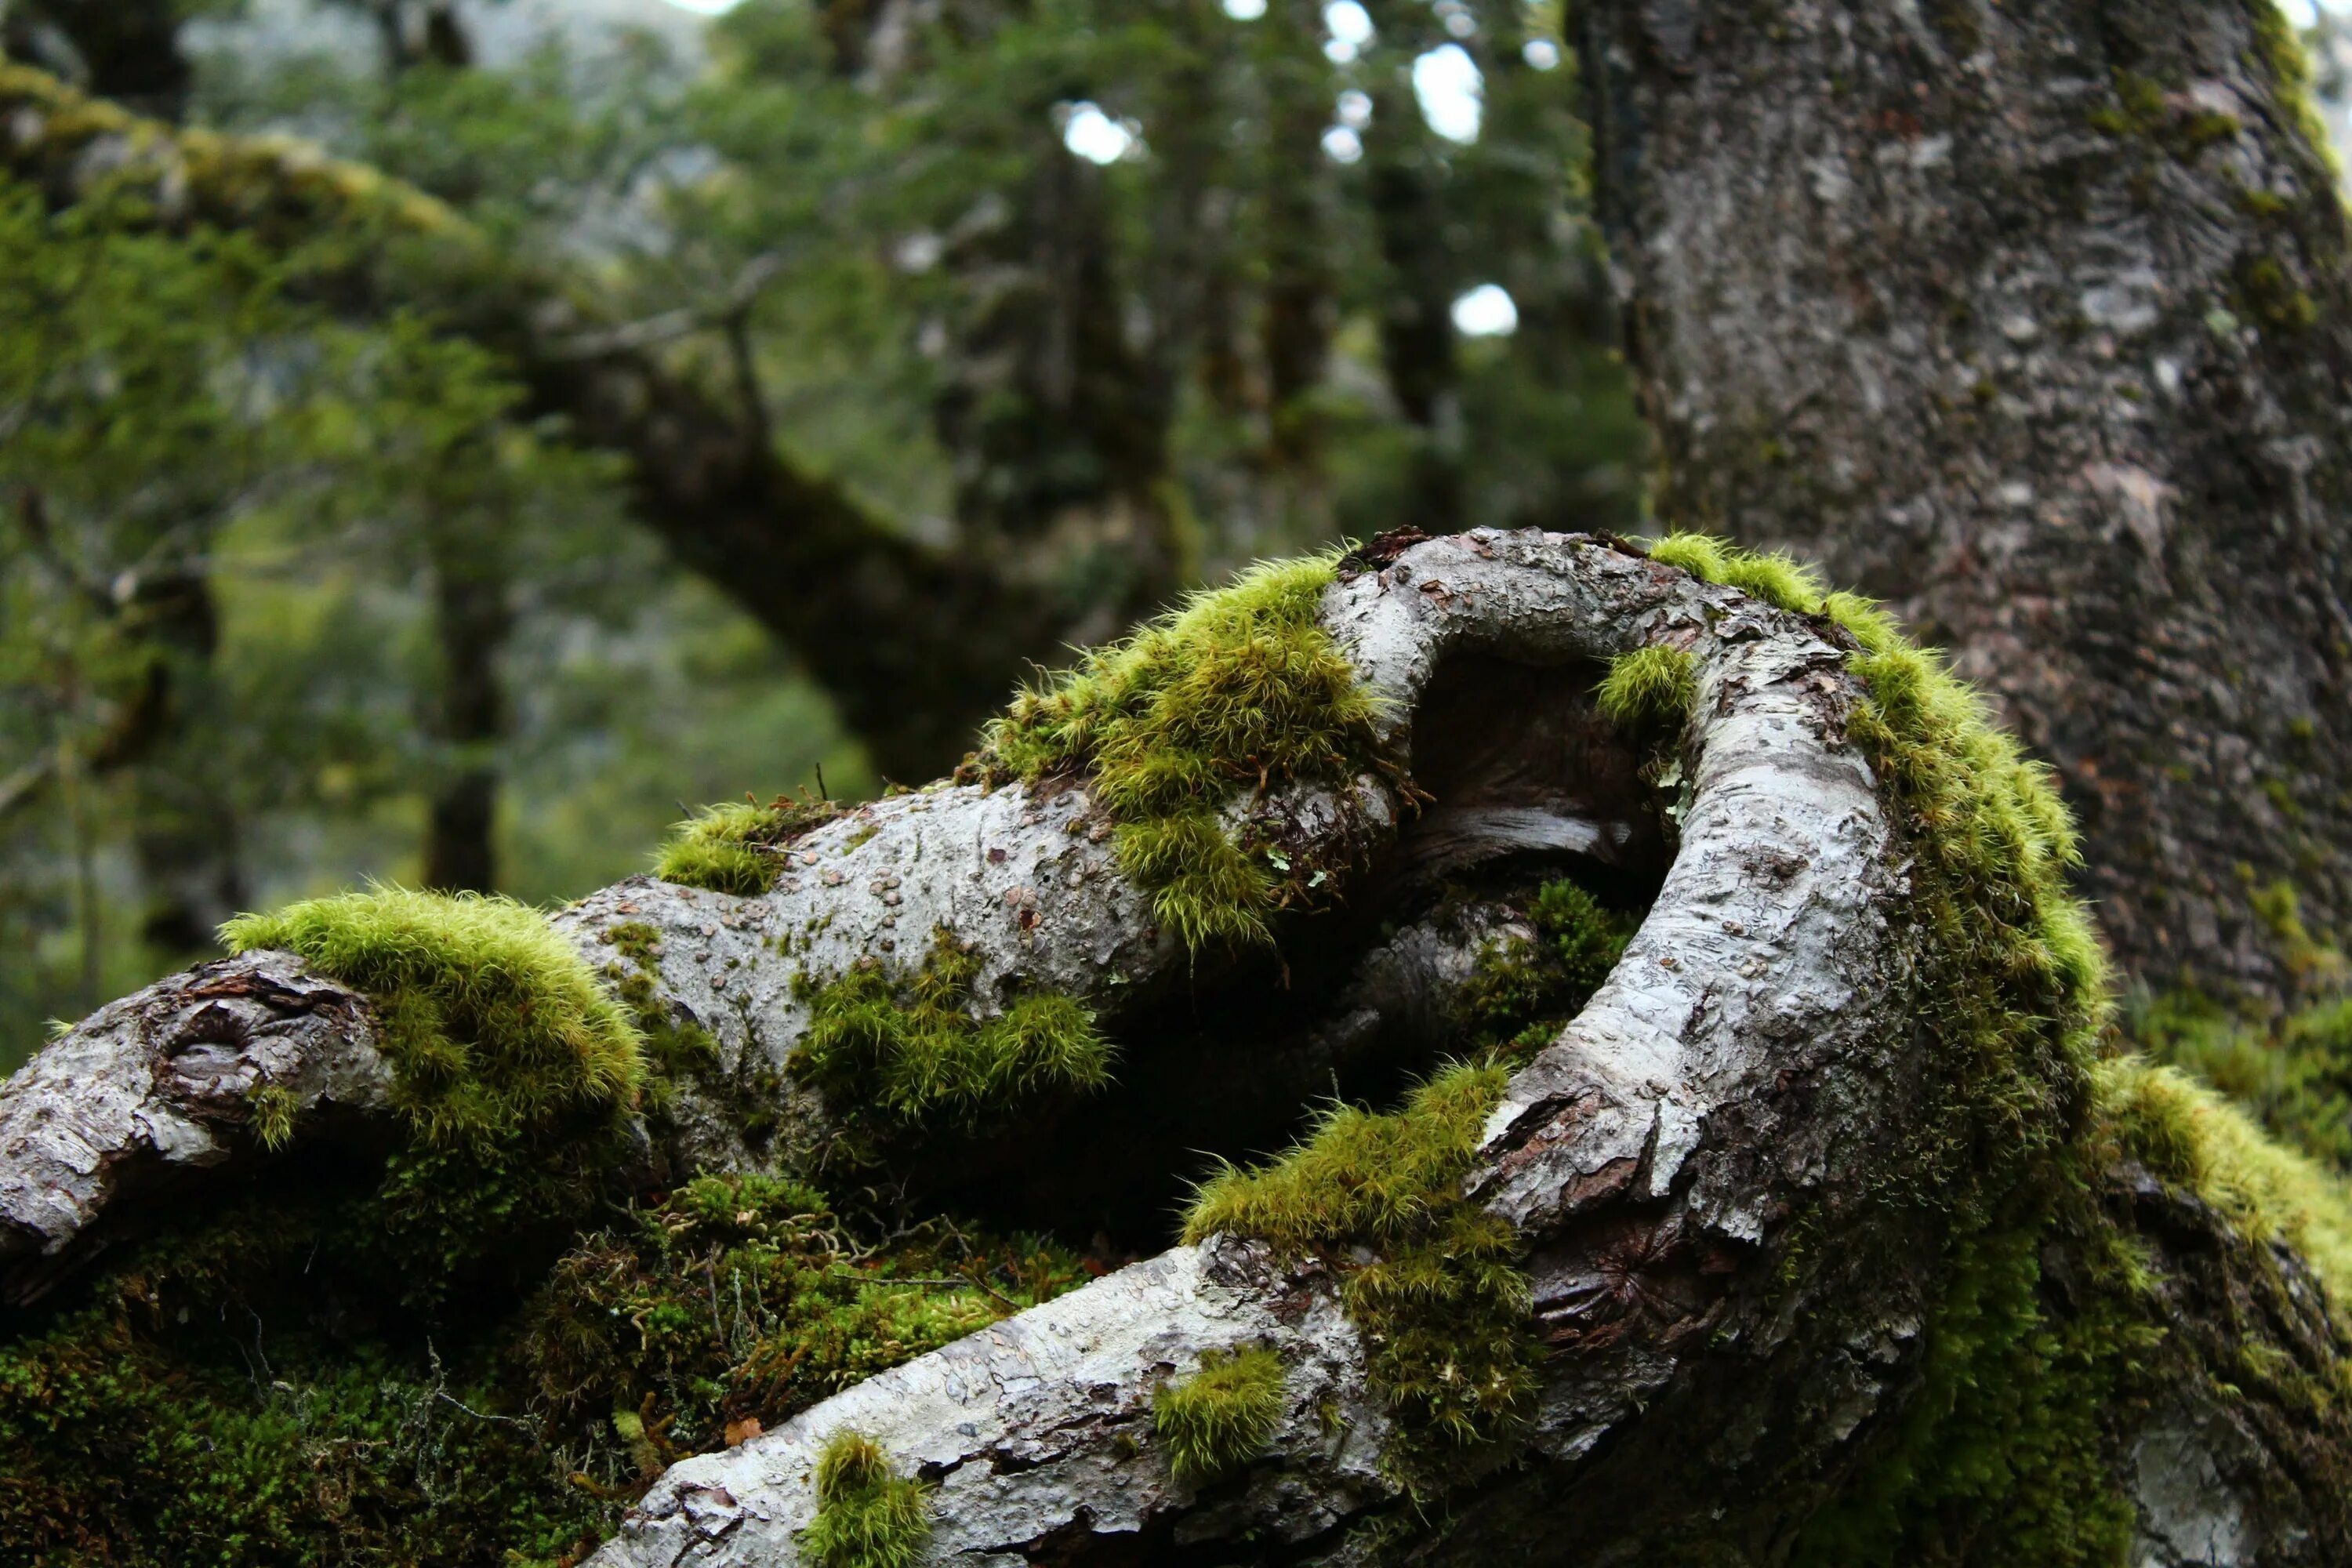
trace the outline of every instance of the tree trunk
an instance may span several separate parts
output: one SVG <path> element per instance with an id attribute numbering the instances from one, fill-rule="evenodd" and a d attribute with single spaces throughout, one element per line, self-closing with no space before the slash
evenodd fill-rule
<path id="1" fill-rule="evenodd" d="M 431 731 L 442 752 L 440 773 L 428 803 L 423 885 L 431 889 L 488 892 L 497 889 L 495 837 L 499 781 L 494 751 L 505 737 L 507 707 L 497 660 L 512 626 L 505 565 L 497 538 L 467 534 L 486 531 L 479 518 L 430 520 L 426 531 L 435 595 L 435 629 L 441 657 L 440 688 Z"/>
<path id="2" fill-rule="evenodd" d="M 1601 205 L 1625 290 L 1631 346 L 1665 455 L 1659 510 L 1669 521 L 1793 550 L 1894 605 L 1927 641 L 1945 643 L 2058 773 L 2084 828 L 2087 890 L 2130 977 L 2259 1002 L 2292 999 L 2312 950 L 2293 927 L 2294 899 L 2322 942 L 2352 920 L 2352 552 L 2347 550 L 2346 373 L 2352 368 L 2352 290 L 2342 211 L 2292 32 L 2267 0 L 2063 0 L 2030 5 L 1788 4 L 1743 8 L 1651 0 L 1604 0 L 1577 8 Z"/>
<path id="3" fill-rule="evenodd" d="M 1290 964 L 1186 946 L 1118 852 L 1110 814 L 1082 777 L 933 788 L 863 806 L 777 847 L 773 888 L 748 898 L 635 878 L 553 917 L 592 965 L 627 952 L 649 981 L 643 1013 L 709 1030 L 717 1062 L 681 1079 L 664 1132 L 671 1169 L 817 1168 L 859 1111 L 856 1090 L 813 1076 L 803 1053 L 835 976 L 921 985 L 936 931 L 961 943 L 976 1019 L 1056 993 L 1084 1005 L 1129 1054 L 1104 1099 L 1031 1106 L 1012 1141 L 936 1138 L 902 1150 L 891 1179 L 1059 1225 L 1154 1163 L 1165 1185 L 1186 1148 L 1265 1146 L 1232 1119 L 1254 1085 L 1291 1075 L 1293 1101 L 1360 1067 L 1367 1015 L 1427 1018 L 1413 1044 L 1424 1068 L 1462 1037 L 1447 991 L 1477 984 L 1410 920 L 1439 880 L 1529 849 L 1655 889 L 1639 931 L 1583 1011 L 1502 1068 L 1450 1068 L 1377 1131 L 1438 1150 L 1378 1232 L 1237 1200 L 1190 1243 L 850 1389 L 769 1434 L 671 1468 L 598 1560 L 609 1565 L 778 1563 L 824 1510 L 815 1461 L 853 1432 L 927 1482 L 930 1560 L 1626 1561 L 1974 1561 L 2332 1563 L 2352 1548 L 2352 1425 L 2334 1399 L 2347 1343 L 2306 1265 L 2166 1138 L 2195 1142 L 2121 1066 L 2091 1061 L 2097 963 L 2050 870 L 2063 837 L 2033 837 L 2032 779 L 1906 695 L 1923 670 L 1864 616 L 1794 616 L 1600 538 L 1480 532 L 1379 543 L 1346 563 L 1314 614 L 1369 698 L 1381 766 L 1238 789 L 1223 809 L 1240 841 L 1335 879 L 1348 904 L 1277 924 Z M 395 1100 L 376 1002 L 286 952 L 256 952 L 177 977 L 93 1015 L 0 1089 L 0 1268 L 13 1298 L 37 1297 L 100 1249 L 253 1164 L 265 1092 L 283 1138 L 346 1141 Z M 1217 1473 L 1177 1462 L 1169 1391 L 1217 1364 L 1273 1369 L 1245 1441 Z M 1680 672 L 1662 706 L 1625 699 L 1636 670 Z M 1356 1196 L 1418 1170 L 1362 1156 Z M 1985 839 L 2007 833 L 2021 859 L 1981 863 Z M 1607 666 L 1610 715 L 1595 719 L 1590 679 Z"/>

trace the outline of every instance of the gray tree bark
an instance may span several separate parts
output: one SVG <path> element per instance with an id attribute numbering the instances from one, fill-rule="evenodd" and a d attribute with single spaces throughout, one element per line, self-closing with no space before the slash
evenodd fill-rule
<path id="1" fill-rule="evenodd" d="M 2086 889 L 2128 973 L 2156 989 L 2186 982 L 2226 999 L 2292 1000 L 2310 950 L 2287 932 L 2274 889 L 2292 889 L 2320 941 L 2352 920 L 2352 468 L 2344 459 L 2352 363 L 2352 287 L 2337 183 L 2311 124 L 2294 37 L 2268 0 L 2078 0 L 1871 5 L 1811 0 L 1756 6 L 1608 0 L 1576 7 L 1601 210 L 1624 291 L 1630 346 L 1665 455 L 1659 510 L 1667 520 L 1797 552 L 1893 605 L 2000 702 L 2012 727 L 2056 768 L 2086 834 Z"/>
<path id="2" fill-rule="evenodd" d="M 935 1483 L 933 1561 L 1781 1561 L 1804 1522 L 1864 1464 L 1919 1390 L 1928 1324 L 1948 1282 L 1936 1210 L 1871 1203 L 1929 1114 L 1937 1033 L 1907 1012 L 1931 934 L 1908 918 L 1912 847 L 1846 722 L 1860 694 L 1837 634 L 1593 537 L 1480 532 L 1373 552 L 1327 592 L 1320 616 L 1381 704 L 1386 744 L 1419 777 L 1442 772 L 1462 672 L 1552 671 L 1538 686 L 1580 701 L 1591 660 L 1661 644 L 1693 655 L 1699 697 L 1681 741 L 1680 843 L 1642 929 L 1598 995 L 1507 1087 L 1463 1190 L 1517 1237 L 1547 1354 L 1530 1416 L 1470 1461 L 1441 1512 L 1419 1512 L 1382 1458 L 1395 1428 L 1339 1293 L 1339 1260 L 1285 1258 L 1242 1237 L 1177 1248 L 837 1395 L 773 1433 L 673 1468 L 598 1560 L 608 1566 L 788 1563 L 814 1509 L 811 1466 L 829 1436 L 855 1429 Z M 659 1003 L 717 1035 L 723 1070 L 684 1094 L 674 1160 L 709 1170 L 809 1155 L 836 1115 L 792 1069 L 810 1004 L 796 978 L 868 962 L 906 973 L 943 924 L 981 958 L 980 1006 L 1034 986 L 1070 992 L 1132 1037 L 1188 987 L 1269 995 L 1276 977 L 1246 963 L 1193 964 L 1115 863 L 1082 784 L 939 787 L 872 804 L 800 839 L 774 890 L 748 900 L 634 879 L 564 911 L 557 923 L 600 965 L 624 921 L 656 928 Z M 22 1299 L 253 1148 L 245 1106 L 264 1082 L 291 1092 L 299 1126 L 333 1131 L 386 1112 L 387 1073 L 373 1045 L 368 1001 L 283 954 L 254 953 L 182 975 L 93 1015 L 0 1089 L 0 1284 Z M 2302 1377 L 2338 1378 L 2341 1347 L 2320 1292 L 2291 1252 L 2234 1233 L 2222 1216 L 2120 1159 L 2106 1171 L 2111 1222 L 2140 1238 L 2161 1281 L 2141 1309 L 2173 1332 L 2151 1394 L 2116 1412 L 2111 1455 L 2150 1563 L 2333 1563 L 2352 1545 L 2343 1489 L 2352 1436 L 2298 1413 L 2272 1384 L 2228 1385 L 2250 1331 Z M 1286 789 L 1234 806 L 1301 852 L 1370 856 L 1375 871 L 1349 885 L 1377 902 L 1380 865 L 1412 865 L 1421 832 L 1519 845 L 1624 842 L 1628 822 L 1596 800 L 1591 760 L 1547 769 L 1542 715 L 1521 706 L 1482 782 L 1455 774 L 1452 794 L 1483 808 L 1412 817 L 1401 779 L 1367 773 L 1344 790 Z M 1213 1489 L 1179 1479 L 1151 1430 L 1153 1389 L 1217 1351 L 1258 1344 L 1282 1353 L 1284 1409 L 1262 1459 Z M 1354 989 L 1334 988 L 1326 1043 L 1353 1038 L 1345 1020 L 1462 974 L 1411 931 L 1372 952 Z M 744 1146 L 738 1085 L 758 1066 L 773 1071 L 785 1133 L 762 1157 Z M 1093 1181 L 1032 1138 L 1019 1158 L 1066 1183 Z M 2067 1278 L 2063 1237 L 2043 1268 Z"/>

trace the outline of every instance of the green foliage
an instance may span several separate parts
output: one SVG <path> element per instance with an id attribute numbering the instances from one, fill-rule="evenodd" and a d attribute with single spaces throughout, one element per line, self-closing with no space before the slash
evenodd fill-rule
<path id="1" fill-rule="evenodd" d="M 521 1342 L 538 1406 L 582 1442 L 616 1411 L 630 1415 L 657 1464 L 724 1443 L 727 1426 L 749 1417 L 772 1426 L 844 1387 L 1068 1289 L 1087 1278 L 1071 1256 L 1037 1238 L 997 1239 L 936 1224 L 913 1230 L 882 1249 L 866 1246 L 823 1194 L 791 1179 L 752 1175 L 698 1177 L 632 1216 L 626 1226 L 587 1237 L 553 1268 L 525 1315 Z"/>
<path id="2" fill-rule="evenodd" d="M 1284 1413 L 1284 1369 L 1278 1353 L 1265 1347 L 1249 1347 L 1231 1355 L 1213 1350 L 1203 1352 L 1199 1368 L 1189 1377 L 1161 1384 L 1155 1392 L 1153 1408 L 1154 1429 L 1168 1447 L 1171 1468 L 1180 1479 L 1195 1486 L 1207 1485 L 1244 1466 L 1262 1453 Z"/>
<path id="3" fill-rule="evenodd" d="M 1528 1285 L 1517 1267 L 1518 1243 L 1508 1224 L 1461 1197 L 1458 1187 L 1509 1075 L 1501 1065 L 1457 1064 L 1414 1089 L 1399 1110 L 1378 1114 L 1343 1104 L 1326 1111 L 1312 1132 L 1280 1160 L 1255 1172 L 1227 1166 L 1202 1185 L 1184 1222 L 1187 1242 L 1227 1232 L 1265 1238 L 1284 1254 L 1324 1256 L 1344 1268 L 1343 1300 L 1368 1349 L 1368 1374 L 1416 1438 L 1436 1440 L 1391 1456 L 1417 1485 L 1450 1450 L 1490 1439 L 1520 1413 L 1534 1386 L 1540 1352 L 1527 1319 Z M 1351 1260 L 1353 1247 L 1370 1248 L 1375 1260 L 1360 1265 Z"/>
<path id="4" fill-rule="evenodd" d="M 749 898 L 769 891 L 783 870 L 783 850 L 802 835 L 839 815 L 842 808 L 829 801 L 779 797 L 764 806 L 751 800 L 709 806 L 677 827 L 656 858 L 655 875 L 666 880 Z"/>
<path id="5" fill-rule="evenodd" d="M 1035 991 L 1022 994 L 984 1023 L 972 1015 L 980 960 L 941 926 L 919 970 L 900 982 L 869 958 L 823 986 L 802 982 L 811 1007 L 809 1026 L 793 1053 L 794 1066 L 810 1080 L 837 1096 L 846 1108 L 867 1108 L 903 1127 L 942 1118 L 974 1127 L 1024 1097 L 1095 1089 L 1107 1082 L 1113 1049 L 1095 1028 L 1093 1014 L 1065 993 Z"/>
<path id="6" fill-rule="evenodd" d="M 1612 658 L 1607 674 L 1595 694 L 1601 713 L 1616 722 L 1630 726 L 1663 726 L 1679 723 L 1687 718 L 1698 697 L 1695 662 L 1688 650 L 1664 646 L 1647 646 Z"/>
<path id="7" fill-rule="evenodd" d="M 988 729 L 974 773 L 1034 783 L 1060 776 L 1089 776 L 1097 801 L 1118 821 L 1118 853 L 1128 876 L 1154 894 L 1156 917 L 1189 945 L 1270 943 L 1269 915 L 1305 896 L 1311 873 L 1267 845 L 1254 851 L 1222 826 L 1218 811 L 1242 789 L 1299 781 L 1343 782 L 1377 761 L 1371 707 L 1345 657 L 1315 617 L 1321 595 L 1334 577 L 1332 556 L 1254 566 L 1223 589 L 1193 595 L 1185 605 L 1120 643 L 1095 652 L 1047 688 L 1026 691 Z"/>
<path id="8" fill-rule="evenodd" d="M 830 1438 L 816 1465 L 817 1513 L 799 1540 L 805 1555 L 827 1568 L 910 1568 L 920 1557 L 931 1531 L 928 1487 L 894 1473 L 887 1455 L 873 1440 L 845 1429 Z"/>
<path id="9" fill-rule="evenodd" d="M 381 889 L 297 903 L 274 914 L 239 916 L 222 933 L 232 952 L 278 947 L 297 952 L 327 974 L 370 993 L 377 1004 L 381 1048 L 395 1071 L 395 1101 L 429 1145 L 479 1145 L 551 1129 L 582 1110 L 616 1113 L 633 1104 L 642 1068 L 641 1037 L 580 955 L 537 911 L 505 899 Z"/>

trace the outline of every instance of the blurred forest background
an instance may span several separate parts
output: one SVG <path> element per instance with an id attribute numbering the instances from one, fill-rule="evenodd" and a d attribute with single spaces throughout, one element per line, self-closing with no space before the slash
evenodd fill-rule
<path id="1" fill-rule="evenodd" d="M 940 773 L 1022 673 L 1252 559 L 1408 525 L 1640 529 L 1647 460 L 1577 174 L 1586 159 L 1555 0 L 747 0 L 712 18 L 656 0 L 11 0 L 0 16 L 14 102 L 55 79 L 179 130 L 207 178 L 311 181 L 337 195 L 199 190 L 191 220 L 158 221 L 174 197 L 77 165 L 80 200 L 60 206 L 22 177 L 38 152 L 17 136 L 0 193 L 0 1069 L 29 1055 L 45 1028 L 202 955 L 226 915 L 370 879 L 561 900 L 643 868 L 662 830 L 699 802 L 817 787 L 845 800 Z M 300 140 L 258 167 L 209 155 L 205 133 Z M 322 158 L 362 163 L 445 205 L 416 206 Z M 2320 59 L 2341 54 L 2333 23 L 2312 16 Z"/>

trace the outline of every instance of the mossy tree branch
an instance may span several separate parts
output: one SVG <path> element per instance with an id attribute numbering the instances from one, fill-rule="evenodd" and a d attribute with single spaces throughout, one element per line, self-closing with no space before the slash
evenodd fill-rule
<path id="1" fill-rule="evenodd" d="M 1201 803 L 1232 847 L 1326 868 L 1328 896 L 1362 900 L 1351 913 L 1291 909 L 1269 934 L 1313 990 L 1318 942 L 1361 955 L 1385 910 L 1408 910 L 1414 779 L 1444 777 L 1464 671 L 1544 673 L 1589 710 L 1602 671 L 1671 647 L 1690 686 L 1614 732 L 1677 843 L 1663 885 L 1598 992 L 1571 1022 L 1497 1040 L 1382 1114 L 1340 1112 L 1270 1170 L 1233 1173 L 1202 1196 L 1196 1240 L 850 1387 L 775 1430 L 671 1467 L 599 1560 L 756 1563 L 860 1541 L 932 1557 L 1124 1559 L 1175 1542 L 1341 1562 L 1406 1547 L 1433 1560 L 1921 1560 L 1922 1532 L 2049 1563 L 2255 1528 L 2328 1559 L 2349 1536 L 2340 1189 L 2164 1079 L 2098 1061 L 2104 964 L 2081 910 L 2064 892 L 2071 832 L 2039 774 L 1882 616 L 1796 571 L 1679 541 L 1661 548 L 1698 575 L 1605 539 L 1478 533 L 1379 545 L 1327 569 L 1311 622 L 1351 672 L 1370 758 L 1354 775 L 1281 777 L 1212 756 Z M 517 953 L 572 977 L 604 972 L 643 1040 L 677 1067 L 647 1095 L 640 1154 L 705 1171 L 829 1167 L 900 1176 L 974 1148 L 986 1178 L 1016 1194 L 1078 1179 L 1034 1130 L 1056 1089 L 991 1107 L 1024 1133 L 1012 1149 L 955 1144 L 969 1109 L 895 1146 L 868 1113 L 912 1111 L 886 1053 L 836 1055 L 814 1082 L 807 1050 L 832 981 L 856 973 L 934 1014 L 965 1008 L 971 1031 L 930 1026 L 893 1049 L 986 1052 L 991 1024 L 1055 994 L 1091 1015 L 1122 1077 L 1192 1039 L 1152 1029 L 1218 995 L 1264 1012 L 1282 994 L 1269 956 L 1211 944 L 1196 950 L 1119 861 L 1117 823 L 1083 761 L 1064 773 L 903 794 L 853 812 L 759 822 L 772 879 L 749 896 L 636 878 L 562 912 Z M 35 1289 L 142 1216 L 142 1187 L 343 1134 L 421 1100 L 392 1036 L 415 1020 L 401 989 L 363 994 L 288 956 L 249 953 L 93 1016 L 0 1091 L 0 1207 L 11 1282 Z M 1558 731 L 1522 702 L 1498 773 L 1536 810 L 1590 812 L 1593 752 L 1549 747 Z M 1154 1408 L 1168 1386 L 1247 1365 L 1215 1464 L 1173 1466 Z M 1587 977 L 1615 945 L 1599 910 L 1562 893 L 1533 910 L 1558 963 Z M 374 984 L 463 998 L 441 959 Z M 244 934 L 303 942 L 309 912 Z M 1224 608 L 1287 624 L 1246 586 Z M 1179 671 L 1135 672 L 1137 692 L 1180 688 Z M 1606 810 L 1574 842 L 1623 842 Z M 824 1455 L 860 1443 L 856 1486 Z"/>

